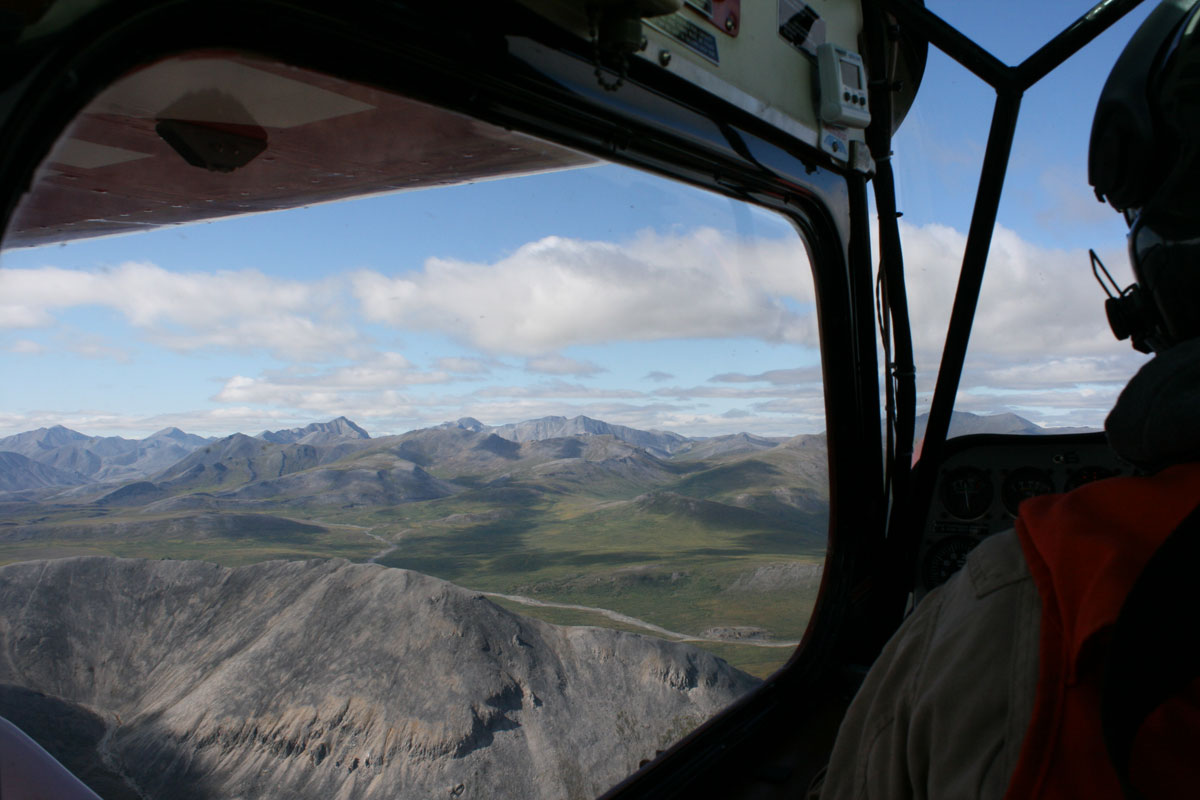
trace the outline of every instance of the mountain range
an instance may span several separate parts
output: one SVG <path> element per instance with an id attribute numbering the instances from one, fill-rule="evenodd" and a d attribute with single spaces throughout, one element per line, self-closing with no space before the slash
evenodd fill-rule
<path id="1" fill-rule="evenodd" d="M 828 522 L 827 453 L 823 434 L 774 439 L 743 434 L 698 439 L 562 417 L 492 428 L 472 419 L 375 439 L 347 419 L 254 437 L 238 434 L 202 442 L 171 466 L 133 480 L 81 483 L 16 453 L 0 461 L 22 475 L 24 489 L 0 493 L 0 563 L 83 554 L 204 559 L 232 566 L 279 558 L 339 557 L 417 570 L 467 586 L 633 613 L 670 583 L 671 601 L 653 603 L 650 616 L 690 635 L 761 621 L 760 607 L 748 596 L 732 604 L 719 599 L 722 588 L 759 568 L 820 561 Z M 769 625 L 770 635 L 785 639 L 802 635 L 802 622 L 777 601 L 780 626 Z M 819 579 L 804 578 L 790 588 L 801 608 L 814 597 Z M 765 675 L 771 669 L 760 653 L 740 653 L 755 656 L 745 665 Z M 53 451 L 55 439 L 81 440 L 56 433 L 43 449 Z M 642 571 L 632 584 L 623 571 L 632 566 Z"/>
<path id="2" fill-rule="evenodd" d="M 141 440 L 118 437 L 92 437 L 58 425 L 0 438 L 0 451 L 19 454 L 40 465 L 52 468 L 61 474 L 54 477 L 60 482 L 45 485 L 75 485 L 84 483 L 128 480 L 153 474 L 168 467 L 211 440 L 185 433 L 177 428 L 165 428 Z M 39 488 L 37 479 L 22 480 L 14 464 L 7 464 L 3 470 L 2 482 L 12 490 L 26 488 Z"/>
<path id="3" fill-rule="evenodd" d="M 372 439 L 364 429 L 345 417 L 286 430 L 264 431 L 254 437 L 238 433 L 224 438 L 200 437 L 170 427 L 141 440 L 118 437 L 92 437 L 58 425 L 0 438 L 0 453 L 15 453 L 24 459 L 6 457 L 0 461 L 0 493 L 91 484 L 111 484 L 149 478 L 177 489 L 215 488 L 281 476 L 335 461 L 386 441 L 399 444 L 398 455 L 417 454 L 431 445 L 419 440 L 447 432 L 480 433 L 500 441 L 480 447 L 497 455 L 518 450 L 514 445 L 575 437 L 609 436 L 659 458 L 696 451 L 708 454 L 765 449 L 784 441 L 741 434 L 698 439 L 665 432 L 640 430 L 579 416 L 573 418 L 550 417 L 491 427 L 470 418 L 397 436 Z"/>
<path id="4" fill-rule="evenodd" d="M 486 436 L 475 448 L 478 467 L 488 458 L 483 453 L 511 460 L 533 456 L 532 443 L 573 439 L 580 442 L 597 442 L 596 437 L 607 437 L 655 458 L 683 462 L 765 451 L 784 443 L 785 437 L 765 437 L 742 433 L 710 437 L 687 437 L 671 432 L 641 430 L 585 417 L 553 416 L 490 427 L 470 417 L 401 435 L 372 439 L 363 428 L 345 417 L 290 429 L 262 432 L 253 438 L 239 433 L 223 438 L 197 436 L 169 427 L 143 439 L 89 436 L 58 425 L 0 438 L 0 493 L 97 484 L 117 484 L 146 478 L 169 487 L 169 494 L 184 490 L 217 489 L 283 476 L 337 461 L 357 452 L 380 451 L 380 443 L 387 444 L 394 455 L 425 467 L 446 454 L 437 452 L 439 436 L 481 434 Z M 955 411 L 950 426 L 951 437 L 981 432 L 1030 435 L 1084 432 L 1086 428 L 1043 428 L 1014 414 L 983 416 Z M 922 439 L 928 414 L 917 417 L 917 439 Z M 560 450 L 557 459 L 575 457 Z M 451 437 L 449 447 L 458 449 Z M 548 461 L 552 454 L 543 448 Z"/>

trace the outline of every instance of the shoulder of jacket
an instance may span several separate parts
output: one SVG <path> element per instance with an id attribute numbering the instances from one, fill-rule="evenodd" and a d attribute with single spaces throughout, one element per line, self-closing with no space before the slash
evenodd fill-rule
<path id="1" fill-rule="evenodd" d="M 1031 576 L 1015 530 L 1010 529 L 987 538 L 975 548 L 969 556 L 964 569 L 977 598 L 981 598 L 1000 590 L 1030 580 Z"/>

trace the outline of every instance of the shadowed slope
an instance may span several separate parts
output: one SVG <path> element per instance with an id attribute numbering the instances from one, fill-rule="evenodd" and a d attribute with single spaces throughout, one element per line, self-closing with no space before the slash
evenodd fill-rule
<path id="1" fill-rule="evenodd" d="M 0 569 L 0 682 L 20 685 L 121 718 L 108 744 L 132 781 L 149 796 L 176 796 L 184 781 L 210 786 L 209 796 L 359 798 L 455 796 L 553 798 L 594 796 L 671 741 L 754 685 L 755 680 L 696 648 L 606 630 L 557 627 L 505 611 L 479 595 L 418 573 L 339 561 L 269 562 L 232 570 L 197 562 L 77 558 L 17 564 Z"/>

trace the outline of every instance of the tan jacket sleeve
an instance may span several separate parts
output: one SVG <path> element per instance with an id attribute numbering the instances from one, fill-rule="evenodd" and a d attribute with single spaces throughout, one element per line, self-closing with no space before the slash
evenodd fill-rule
<path id="1" fill-rule="evenodd" d="M 838 734 L 820 797 L 824 800 L 964 799 L 1001 800 L 1012 774 L 1032 711 L 1036 692 L 1040 602 L 1013 530 L 988 538 L 972 552 L 965 566 L 949 582 L 927 595 L 884 648 L 853 701 Z"/>

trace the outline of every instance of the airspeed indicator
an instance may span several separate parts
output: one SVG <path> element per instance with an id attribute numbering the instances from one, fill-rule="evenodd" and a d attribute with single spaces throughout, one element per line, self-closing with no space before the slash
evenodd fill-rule
<path id="1" fill-rule="evenodd" d="M 941 501 L 946 511 L 953 517 L 963 520 L 974 520 L 986 514 L 990 508 L 994 497 L 994 491 L 991 480 L 987 472 L 973 467 L 959 467 L 943 474 L 941 492 Z"/>
<path id="2" fill-rule="evenodd" d="M 1047 471 L 1032 467 L 1021 467 L 1009 473 L 1004 480 L 1001 491 L 1002 501 L 1006 509 L 1012 516 L 1016 517 L 1021 502 L 1032 497 L 1055 492 L 1056 488 L 1050 475 Z"/>

